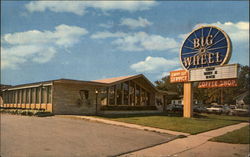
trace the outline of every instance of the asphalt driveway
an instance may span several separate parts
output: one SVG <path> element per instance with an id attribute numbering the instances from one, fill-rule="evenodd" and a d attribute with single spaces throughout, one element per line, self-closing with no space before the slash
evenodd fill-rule
<path id="1" fill-rule="evenodd" d="M 43 118 L 1 114 L 1 157 L 98 157 L 113 156 L 151 146 L 171 140 L 174 136 L 166 134 L 162 134 L 151 132 L 128 128 L 99 123 L 82 120 L 61 118 L 59 117 L 49 117 Z"/>

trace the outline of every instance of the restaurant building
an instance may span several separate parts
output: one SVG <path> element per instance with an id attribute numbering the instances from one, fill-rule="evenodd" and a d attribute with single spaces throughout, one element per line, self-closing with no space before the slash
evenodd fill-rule
<path id="1" fill-rule="evenodd" d="M 65 79 L 61 79 L 13 86 L 9 86 L 2 89 L 1 98 L 1 107 L 4 108 L 29 109 L 39 109 L 49 111 L 55 114 L 91 114 L 114 113 L 127 112 L 135 112 L 139 110 L 142 112 L 154 111 L 161 112 L 166 104 L 167 95 L 174 95 L 174 92 L 160 91 L 143 75 L 139 74 L 140 75 L 127 76 L 91 81 L 85 81 Z"/>

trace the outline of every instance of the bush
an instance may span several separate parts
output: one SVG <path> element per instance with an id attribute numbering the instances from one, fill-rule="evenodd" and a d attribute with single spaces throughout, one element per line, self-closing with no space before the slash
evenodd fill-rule
<path id="1" fill-rule="evenodd" d="M 40 117 L 54 116 L 54 114 L 50 112 L 42 111 L 44 112 L 38 112 L 34 114 L 35 116 Z"/>
<path id="2" fill-rule="evenodd" d="M 18 115 L 34 116 L 42 117 L 49 116 L 53 116 L 54 114 L 50 112 L 46 111 L 43 109 L 1 109 L 1 113 L 6 113 Z"/>
<path id="3" fill-rule="evenodd" d="M 101 107 L 100 109 L 104 111 L 106 110 L 107 111 L 136 111 L 151 110 L 157 110 L 156 106 L 101 106 Z"/>

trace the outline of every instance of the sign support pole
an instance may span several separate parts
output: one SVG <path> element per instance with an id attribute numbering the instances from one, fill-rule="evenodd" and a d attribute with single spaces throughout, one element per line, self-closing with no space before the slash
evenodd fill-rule
<path id="1" fill-rule="evenodd" d="M 193 94 L 192 83 L 190 82 L 185 82 L 184 85 L 184 94 L 183 101 L 184 99 L 183 116 L 186 118 L 191 118 L 193 115 Z"/>

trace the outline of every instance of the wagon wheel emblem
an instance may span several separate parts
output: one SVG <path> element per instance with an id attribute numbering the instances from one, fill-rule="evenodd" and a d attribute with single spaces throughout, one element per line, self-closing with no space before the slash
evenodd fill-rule
<path id="1" fill-rule="evenodd" d="M 183 43 L 180 52 L 180 59 L 183 67 L 188 70 L 189 69 L 206 67 L 211 66 L 216 66 L 226 64 L 229 60 L 231 56 L 231 43 L 230 39 L 226 33 L 224 31 L 217 27 L 213 26 L 203 26 L 191 32 Z"/>

